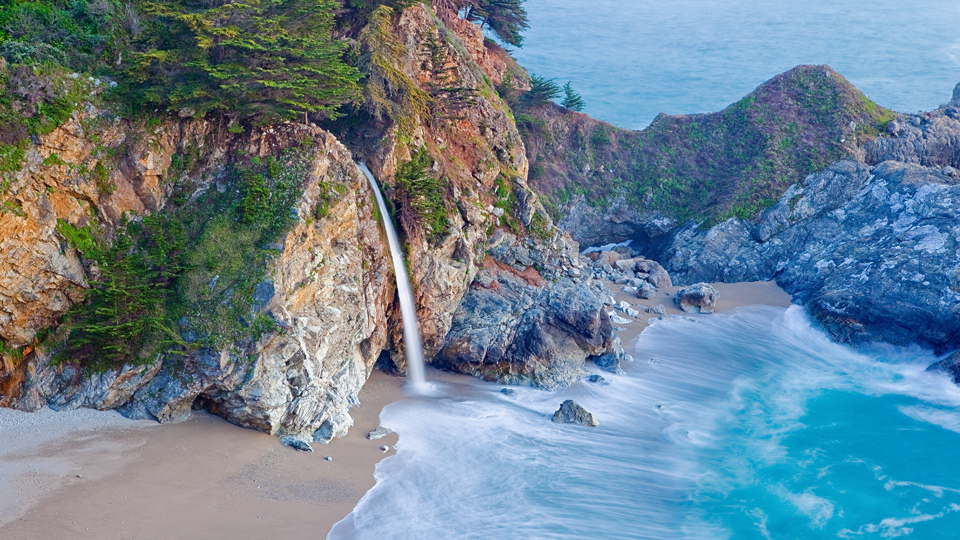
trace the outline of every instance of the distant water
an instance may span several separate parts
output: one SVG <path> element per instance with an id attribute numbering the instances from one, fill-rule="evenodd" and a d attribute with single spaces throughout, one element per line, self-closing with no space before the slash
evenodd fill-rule
<path id="1" fill-rule="evenodd" d="M 586 100 L 588 114 L 632 130 L 646 127 L 658 113 L 682 114 L 720 110 L 779 73 L 801 64 L 829 64 L 879 104 L 904 112 L 933 109 L 948 100 L 960 74 L 960 2 L 949 0 L 530 0 L 524 3 L 531 19 L 524 46 L 514 52 L 520 63 L 535 73 L 564 82 L 570 80 Z"/>
<path id="2" fill-rule="evenodd" d="M 960 528 L 960 481 L 955 456 L 960 444 L 960 390 L 945 377 L 923 371 L 934 359 L 921 351 L 886 348 L 864 353 L 834 343 L 810 323 L 801 308 L 750 307 L 734 313 L 658 322 L 644 332 L 624 376 L 605 375 L 609 385 L 580 382 L 556 393 L 518 387 L 514 396 L 500 394 L 500 386 L 483 382 L 431 383 L 434 396 L 408 399 L 386 407 L 381 423 L 400 432 L 398 453 L 377 465 L 377 484 L 327 538 L 384 539 L 779 539 L 876 538 L 955 539 Z M 576 399 L 601 420 L 598 428 L 552 424 L 548 418 L 566 398 Z"/>

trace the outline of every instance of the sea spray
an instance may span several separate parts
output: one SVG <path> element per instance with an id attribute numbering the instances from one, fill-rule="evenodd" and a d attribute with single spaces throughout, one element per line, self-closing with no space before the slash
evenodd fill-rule
<path id="1" fill-rule="evenodd" d="M 422 346 L 410 283 L 406 269 L 398 236 L 389 215 L 386 205 L 375 178 L 367 166 L 362 163 L 358 163 L 360 170 L 365 174 L 376 197 L 388 241 L 394 267 L 401 310 L 409 382 L 413 389 L 420 391 L 424 390 L 426 386 Z"/>
<path id="2" fill-rule="evenodd" d="M 733 315 L 712 315 L 655 322 L 639 339 L 637 361 L 626 365 L 626 374 L 607 378 L 608 385 L 579 382 L 555 393 L 520 387 L 510 396 L 502 395 L 499 385 L 448 375 L 436 383 L 439 397 L 406 399 L 387 406 L 380 422 L 399 433 L 398 452 L 377 465 L 377 484 L 327 538 L 455 539 L 679 539 L 850 538 L 953 538 L 960 521 L 960 488 L 951 457 L 960 441 L 960 391 L 947 377 L 924 372 L 933 355 L 917 349 L 856 350 L 834 343 L 812 324 L 800 308 L 742 307 Z M 549 422 L 554 410 L 565 399 L 576 399 L 602 421 L 598 428 L 562 426 Z"/>

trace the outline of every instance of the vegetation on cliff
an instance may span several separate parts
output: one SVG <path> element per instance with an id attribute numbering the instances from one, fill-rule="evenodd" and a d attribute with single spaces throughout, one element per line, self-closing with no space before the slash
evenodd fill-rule
<path id="1" fill-rule="evenodd" d="M 294 148 L 264 159 L 255 157 L 233 163 L 222 181 L 231 185 L 230 189 L 208 189 L 193 201 L 188 196 L 198 188 L 188 174 L 181 175 L 168 210 L 124 224 L 111 236 L 92 224 L 80 228 L 61 221 L 57 231 L 96 268 L 86 299 L 73 307 L 66 317 L 67 341 L 55 360 L 76 363 L 96 372 L 128 364 L 151 363 L 157 354 L 170 351 L 189 356 L 189 352 L 203 346 L 222 347 L 249 338 L 258 339 L 261 334 L 274 328 L 274 321 L 261 313 L 255 292 L 267 274 L 269 262 L 277 253 L 277 240 L 296 218 L 290 211 L 301 192 L 307 165 L 303 151 Z"/>
<path id="2" fill-rule="evenodd" d="M 531 165 L 531 183 L 539 189 L 554 212 L 580 195 L 592 206 L 599 206 L 621 194 L 630 206 L 641 212 L 658 213 L 678 221 L 697 220 L 713 223 L 733 216 L 752 221 L 792 184 L 842 158 L 855 154 L 864 141 L 876 137 L 893 117 L 893 113 L 876 105 L 838 74 L 825 66 L 800 66 L 767 82 L 743 99 L 718 113 L 678 116 L 661 115 L 644 131 L 629 131 L 551 106 L 528 108 L 518 123 L 524 136 Z"/>

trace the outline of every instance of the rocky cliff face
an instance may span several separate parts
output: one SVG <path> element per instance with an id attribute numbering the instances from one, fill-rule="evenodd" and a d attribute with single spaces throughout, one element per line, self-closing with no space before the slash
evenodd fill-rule
<path id="1" fill-rule="evenodd" d="M 401 372 L 405 367 L 392 270 L 378 224 L 379 210 L 354 158 L 366 161 L 392 197 L 406 249 L 426 354 L 448 368 L 510 383 L 555 386 L 580 377 L 584 360 L 605 355 L 608 366 L 622 355 L 602 306 L 580 271 L 578 246 L 557 230 L 527 183 L 525 149 L 509 112 L 491 85 L 506 76 L 507 58 L 471 24 L 441 12 L 449 27 L 425 5 L 417 4 L 388 19 L 386 32 L 402 45 L 392 64 L 429 107 L 405 118 L 366 116 L 363 123 L 331 125 L 353 151 L 325 129 L 292 124 L 243 131 L 200 120 L 129 122 L 91 105 L 29 147 L 20 170 L 6 177 L 0 201 L 0 357 L 1 404 L 32 411 L 43 406 L 115 408 L 132 417 L 172 421 L 185 418 L 193 407 L 203 407 L 237 424 L 278 435 L 297 445 L 343 435 L 352 422 L 348 413 L 375 362 L 386 349 Z M 164 297 L 152 335 L 124 365 L 106 365 L 70 343 L 72 329 L 83 327 L 84 303 L 131 255 L 154 247 L 167 236 L 144 232 L 159 229 L 183 236 L 167 248 L 174 268 L 160 278 Z M 430 166 L 414 175 L 405 166 L 427 153 Z M 426 201 L 404 183 L 430 186 L 436 196 Z M 489 339 L 496 346 L 480 345 L 476 337 L 495 327 L 506 330 Z M 105 258 L 103 253 L 126 238 L 132 248 Z M 427 202 L 442 219 L 427 222 L 422 209 Z M 508 352 L 503 354 L 461 353 L 471 347 Z"/>
<path id="2" fill-rule="evenodd" d="M 757 224 L 732 219 L 704 231 L 691 224 L 673 235 L 657 254 L 674 278 L 682 282 L 775 279 L 838 339 L 847 342 L 881 340 L 898 344 L 920 343 L 942 353 L 960 347 L 960 228 L 956 225 L 960 209 L 960 179 L 954 166 L 958 163 L 960 124 L 956 119 L 958 102 L 954 101 L 937 111 L 917 116 L 899 116 L 889 138 L 880 139 L 865 148 L 869 163 L 842 161 L 788 189 Z"/>
<path id="3" fill-rule="evenodd" d="M 191 198 L 201 204 L 204 192 L 241 192 L 244 181 L 225 174 L 225 166 L 237 153 L 267 159 L 294 145 L 304 145 L 307 165 L 298 181 L 298 197 L 290 212 L 297 217 L 274 245 L 260 247 L 277 253 L 262 281 L 254 288 L 252 301 L 258 314 L 266 315 L 275 329 L 258 336 L 250 329 L 243 338 L 212 347 L 192 331 L 185 316 L 178 333 L 186 346 L 139 364 L 92 374 L 70 362 L 52 363 L 49 355 L 59 344 L 32 346 L 21 368 L 27 379 L 20 389 L 4 397 L 8 404 L 31 411 L 45 405 L 57 408 L 120 408 L 129 416 L 167 421 L 185 418 L 194 404 L 202 404 L 234 423 L 279 435 L 320 440 L 343 434 L 352 421 L 347 413 L 387 340 L 386 321 L 394 290 L 388 258 L 380 238 L 371 190 L 345 147 L 321 129 L 289 124 L 242 136 L 218 137 L 208 122 L 165 123 L 153 129 L 119 122 L 81 132 L 82 125 L 97 121 L 98 111 L 88 109 L 32 147 L 6 201 L 15 201 L 22 210 L 3 214 L 3 222 L 18 234 L 5 236 L 2 256 L 19 280 L 20 296 L 6 295 L 2 306 L 8 314 L 2 334 L 8 347 L 31 343 L 34 335 L 64 314 L 72 303 L 79 301 L 98 270 L 63 239 L 56 222 L 98 227 L 108 236 L 124 216 L 171 212 L 168 196 L 179 191 L 183 179 L 171 178 L 170 160 L 191 148 L 207 157 L 192 171 Z M 106 181 L 76 173 L 98 168 L 94 148 L 117 149 L 136 139 L 144 142 L 130 144 L 124 161 L 111 169 Z M 226 304 L 235 291 L 216 287 L 219 275 L 202 283 Z M 317 218 L 319 204 L 330 205 L 324 216 Z M 24 252 L 32 258 L 29 266 L 24 264 Z M 338 194 L 335 201 L 328 203 L 330 192 Z"/>
<path id="4" fill-rule="evenodd" d="M 482 292 L 493 268 L 503 266 L 532 277 L 538 294 L 570 286 L 579 266 L 576 244 L 558 231 L 526 180 L 528 168 L 524 145 L 507 105 L 501 100 L 493 86 L 508 75 L 510 60 L 499 47 L 485 41 L 479 28 L 440 8 L 438 18 L 426 7 L 419 4 L 403 11 L 392 27 L 392 33 L 403 41 L 405 53 L 395 61 L 403 73 L 429 99 L 431 113 L 415 117 L 409 129 L 395 121 L 342 130 L 343 135 L 384 185 L 396 186 L 398 169 L 417 149 L 425 149 L 434 160 L 431 176 L 443 179 L 448 229 L 433 242 L 417 223 L 403 219 L 402 200 L 400 226 L 409 244 L 408 256 L 426 356 L 446 368 L 513 383 L 551 386 L 532 365 L 544 366 L 561 357 L 558 353 L 547 358 L 521 347 L 526 334 L 501 336 L 501 346 L 516 345 L 512 365 L 487 359 L 488 368 L 479 371 L 469 362 L 451 361 L 462 354 L 451 349 L 463 345 L 460 336 L 473 331 L 477 318 L 489 317 L 474 297 Z M 566 348 L 574 364 L 611 346 L 611 331 L 605 327 L 587 330 L 598 334 L 584 340 L 569 334 L 557 338 L 577 345 Z M 514 258 L 512 251 L 494 249 L 505 236 L 511 238 L 533 257 Z M 404 370 L 400 332 L 394 327 L 393 362 Z M 592 310 L 583 316 L 603 318 L 600 302 L 587 302 Z M 580 374 L 579 365 L 568 374 L 557 377 L 568 381 Z M 568 327 L 559 333 L 574 334 L 586 328 Z M 507 310 L 500 315 L 513 319 L 520 312 Z M 398 190 L 387 190 L 396 199 Z M 457 88 L 455 95 L 444 89 Z"/>

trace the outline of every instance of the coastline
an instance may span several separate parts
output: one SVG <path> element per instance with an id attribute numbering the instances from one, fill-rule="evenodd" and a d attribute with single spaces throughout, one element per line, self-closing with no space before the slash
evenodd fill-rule
<path id="1" fill-rule="evenodd" d="M 283 446 L 276 437 L 235 426 L 202 410 L 183 423 L 165 424 L 127 421 L 114 412 L 85 411 L 28 413 L 0 410 L 0 434 L 17 436 L 13 417 L 29 425 L 21 429 L 20 444 L 0 448 L 0 495 L 9 503 L 0 505 L 0 537 L 14 539 L 68 537 L 81 539 L 150 538 L 160 529 L 167 538 L 189 538 L 202 531 L 240 539 L 309 532 L 326 535 L 335 523 L 346 517 L 375 482 L 373 475 L 377 462 L 395 452 L 396 433 L 375 441 L 365 439 L 368 432 L 379 427 L 379 416 L 384 406 L 403 398 L 402 379 L 375 370 L 360 394 L 361 406 L 351 412 L 356 422 L 347 436 L 328 445 L 316 444 L 314 453 L 297 452 Z M 711 283 L 721 294 L 715 312 L 728 313 L 742 306 L 762 304 L 788 308 L 791 297 L 773 282 Z M 678 286 L 661 289 L 654 299 L 646 300 L 621 292 L 621 286 L 605 281 L 617 302 L 626 301 L 640 310 L 640 316 L 616 330 L 628 352 L 635 352 L 637 338 L 656 316 L 642 308 L 663 304 L 669 316 L 687 316 L 672 301 Z M 386 454 L 379 449 L 383 444 L 392 447 Z M 46 429 L 52 420 L 59 429 Z"/>
<path id="2" fill-rule="evenodd" d="M 621 291 L 623 285 L 618 285 L 608 280 L 602 280 L 613 296 L 616 304 L 625 301 L 640 312 L 639 317 L 635 319 L 615 310 L 617 314 L 629 320 L 629 323 L 622 325 L 614 324 L 616 334 L 620 336 L 625 351 L 630 355 L 634 352 L 636 342 L 642 332 L 658 315 L 643 309 L 662 304 L 666 309 L 666 314 L 670 316 L 688 316 L 692 315 L 680 310 L 673 300 L 675 292 L 686 287 L 676 286 L 660 288 L 653 299 L 645 300 Z M 729 313 L 740 307 L 754 305 L 766 305 L 786 308 L 791 305 L 791 296 L 782 289 L 773 281 L 758 281 L 754 282 L 723 283 L 719 282 L 709 284 L 720 292 L 714 313 Z"/>
<path id="3" fill-rule="evenodd" d="M 0 537 L 7 539 L 68 538 L 85 539 L 156 538 L 159 530 L 164 538 L 222 537 L 255 538 L 325 534 L 354 508 L 358 500 L 375 484 L 373 473 L 377 462 L 395 452 L 396 433 L 379 440 L 368 440 L 365 435 L 379 426 L 379 415 L 384 406 L 403 397 L 402 380 L 375 370 L 360 394 L 361 406 L 350 411 L 356 422 L 347 435 L 327 445 L 315 444 L 313 453 L 304 453 L 282 446 L 276 437 L 236 426 L 205 412 L 195 412 L 186 422 L 167 424 L 126 421 L 114 413 L 85 412 L 71 417 L 56 435 L 45 437 L 31 435 L 14 448 L 0 447 L 0 495 L 14 504 L 0 505 Z M 14 431 L 14 415 L 31 415 L 5 409 L 0 417 L 0 437 Z M 91 430 L 83 423 L 91 415 L 106 419 Z M 392 447 L 386 453 L 379 450 L 383 444 Z"/>

